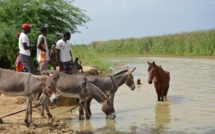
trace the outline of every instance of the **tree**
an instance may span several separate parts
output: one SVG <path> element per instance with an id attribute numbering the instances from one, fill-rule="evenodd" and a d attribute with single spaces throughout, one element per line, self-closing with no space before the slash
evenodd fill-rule
<path id="1" fill-rule="evenodd" d="M 87 26 L 85 25 L 90 19 L 85 13 L 85 11 L 79 8 L 72 5 L 73 0 L 21 0 L 17 1 L 11 0 L 0 0 L 0 29 L 1 27 L 0 36 L 0 52 L 1 50 L 0 57 L 0 67 L 5 68 L 10 64 L 9 67 L 13 69 L 17 50 L 18 52 L 18 41 L 17 36 L 16 38 L 17 33 L 21 31 L 21 25 L 24 23 L 28 23 L 33 24 L 32 31 L 29 35 L 30 43 L 35 44 L 40 33 L 40 27 L 45 23 L 49 24 L 48 32 L 48 36 L 47 40 L 49 45 L 52 43 L 57 41 L 62 36 L 65 31 L 69 31 L 73 33 L 79 32 L 77 26 Z M 6 58 L 9 60 L 6 64 L 4 58 Z M 32 56 L 35 57 L 35 51 Z M 3 65 L 8 65 L 4 67 Z"/>

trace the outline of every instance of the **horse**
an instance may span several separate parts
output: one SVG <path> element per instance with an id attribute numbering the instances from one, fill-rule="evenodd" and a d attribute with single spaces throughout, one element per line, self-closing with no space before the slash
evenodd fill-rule
<path id="1" fill-rule="evenodd" d="M 87 101 L 89 98 L 93 98 L 102 104 L 102 111 L 106 114 L 107 118 L 112 119 L 114 119 L 116 115 L 115 116 L 115 111 L 113 106 L 112 106 L 108 97 L 101 89 L 91 82 L 88 81 L 85 76 L 81 75 L 70 75 L 60 72 L 52 70 L 42 71 L 42 75 L 44 75 L 52 73 L 58 73 L 60 76 L 60 78 L 57 83 L 57 90 L 60 94 L 61 95 L 67 97 L 72 97 L 79 98 L 81 104 L 82 103 L 84 104 L 79 106 L 79 120 L 85 119 L 83 117 L 83 107 L 86 115 L 87 120 L 88 119 L 90 118 L 90 114 L 88 110 L 87 109 Z M 42 105 L 41 111 L 41 115 L 44 115 L 44 108 Z M 46 103 L 45 107 L 47 111 L 48 108 L 48 105 Z"/>
<path id="2" fill-rule="evenodd" d="M 125 84 L 133 91 L 135 88 L 135 84 L 133 79 L 133 75 L 132 74 L 136 68 L 135 68 L 131 70 L 127 69 L 121 71 L 111 76 L 106 76 L 90 75 L 85 77 L 90 81 L 94 83 L 104 91 L 109 98 L 111 102 L 111 103 L 114 107 L 114 100 L 115 94 L 120 86 L 124 84 Z M 88 110 L 90 114 L 92 114 L 90 109 L 90 105 L 92 98 L 89 98 L 87 101 Z"/>
<path id="3" fill-rule="evenodd" d="M 165 71 L 161 66 L 156 65 L 154 61 L 151 64 L 148 60 L 148 66 L 149 64 L 148 71 L 148 83 L 151 84 L 152 84 L 154 78 L 154 86 L 156 90 L 158 99 L 158 101 L 162 101 L 162 103 L 167 96 L 168 91 L 169 87 L 170 79 L 170 73 L 169 71 Z"/>
<path id="4" fill-rule="evenodd" d="M 5 95 L 8 96 L 25 96 L 26 98 L 26 104 L 27 102 L 26 108 L 25 119 L 24 119 L 26 126 L 27 127 L 36 128 L 32 120 L 32 102 L 35 95 L 41 92 L 47 96 L 50 100 L 51 102 L 55 102 L 57 100 L 56 95 L 56 83 L 59 78 L 59 75 L 56 74 L 50 77 L 51 76 L 38 76 L 28 73 L 20 72 L 16 72 L 12 70 L 5 69 L 1 69 L 0 67 L 0 92 Z"/>

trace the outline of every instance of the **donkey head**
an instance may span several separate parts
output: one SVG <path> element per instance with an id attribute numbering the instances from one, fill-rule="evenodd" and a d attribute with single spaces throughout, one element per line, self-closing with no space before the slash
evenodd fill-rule
<path id="1" fill-rule="evenodd" d="M 44 82 L 43 91 L 42 90 L 43 94 L 44 94 L 49 98 L 51 102 L 55 102 L 57 101 L 56 90 L 56 83 L 59 78 L 59 74 L 50 74 L 49 76 L 43 75 L 40 77 L 37 78 L 40 79 Z"/>
<path id="2" fill-rule="evenodd" d="M 106 99 L 102 102 L 102 111 L 106 114 L 107 118 L 111 119 L 115 119 L 116 115 L 114 108 L 109 99 L 108 98 Z"/>
<path id="3" fill-rule="evenodd" d="M 128 87 L 130 87 L 131 90 L 134 90 L 135 88 L 135 84 L 134 79 L 132 74 L 135 70 L 136 68 L 132 69 L 133 70 L 126 69 L 127 71 L 127 75 L 125 83 Z"/>
<path id="4" fill-rule="evenodd" d="M 151 64 L 148 60 L 148 66 L 149 64 L 148 71 L 148 83 L 151 84 L 152 84 L 152 82 L 154 78 L 156 71 L 156 66 L 154 60 Z"/>

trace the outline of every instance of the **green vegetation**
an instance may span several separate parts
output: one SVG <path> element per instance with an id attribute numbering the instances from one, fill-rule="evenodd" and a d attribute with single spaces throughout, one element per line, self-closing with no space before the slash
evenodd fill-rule
<path id="1" fill-rule="evenodd" d="M 49 24 L 48 32 L 47 41 L 50 46 L 54 42 L 61 38 L 65 31 L 69 31 L 72 33 L 78 32 L 77 26 L 84 26 L 91 19 L 87 16 L 86 16 L 83 10 L 79 8 L 72 5 L 74 0 L 27 0 L 29 1 L 23 0 L 0 0 L 0 29 L 1 27 L 0 34 L 0 68 L 9 68 L 14 69 L 14 64 L 16 56 L 18 50 L 18 41 L 17 36 L 16 38 L 17 33 L 21 31 L 21 25 L 24 23 L 28 23 L 33 24 L 32 31 L 29 35 L 29 39 L 31 44 L 36 44 L 38 37 L 40 33 L 40 27 L 45 23 Z M 36 55 L 36 50 L 32 50 L 32 57 L 34 57 L 34 62 Z M 34 63 L 38 65 L 35 61 Z"/>
<path id="2" fill-rule="evenodd" d="M 72 48 L 73 59 L 74 61 L 75 57 L 79 57 L 81 62 L 82 62 L 82 65 L 95 65 L 96 68 L 100 68 L 98 69 L 101 70 L 103 74 L 108 73 L 105 71 L 108 71 L 110 66 L 107 62 L 103 60 L 96 54 L 95 50 L 92 49 L 85 45 L 73 45 Z"/>
<path id="3" fill-rule="evenodd" d="M 123 39 L 106 41 L 102 42 L 94 42 L 89 45 L 89 47 L 95 50 L 100 54 L 137 54 L 158 55 L 167 55 L 188 56 L 214 56 L 215 54 L 215 29 L 210 29 L 212 30 L 201 31 L 197 31 L 188 33 L 184 33 L 167 35 L 151 37 L 135 38 Z"/>

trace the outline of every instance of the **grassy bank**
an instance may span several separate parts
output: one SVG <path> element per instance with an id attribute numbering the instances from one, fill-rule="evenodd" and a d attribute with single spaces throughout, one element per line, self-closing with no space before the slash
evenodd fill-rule
<path id="1" fill-rule="evenodd" d="M 106 41 L 102 42 L 94 42 L 89 45 L 89 48 L 96 50 L 98 53 L 103 54 L 138 54 L 159 55 L 168 55 L 189 56 L 214 56 L 215 54 L 215 29 L 211 29 L 211 30 L 200 31 L 196 31 L 188 33 L 184 33 L 167 35 L 150 37 L 136 38 L 123 39 Z"/>
<path id="2" fill-rule="evenodd" d="M 73 59 L 75 59 L 75 57 L 79 57 L 80 59 L 81 62 L 82 60 L 82 65 L 92 65 L 98 68 L 104 73 L 109 70 L 110 65 L 96 54 L 96 51 L 91 48 L 87 47 L 89 46 L 83 45 L 73 45 L 72 48 Z"/>

